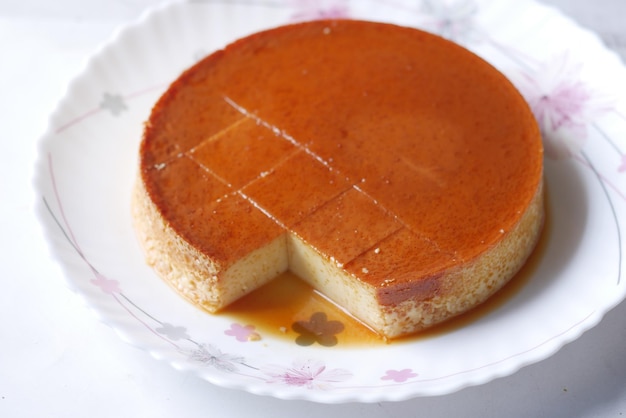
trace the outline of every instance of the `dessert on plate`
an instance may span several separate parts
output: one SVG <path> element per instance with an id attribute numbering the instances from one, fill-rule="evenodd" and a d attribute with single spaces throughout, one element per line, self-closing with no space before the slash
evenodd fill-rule
<path id="1" fill-rule="evenodd" d="M 139 174 L 134 191 L 133 218 L 149 264 L 183 296 L 210 312 L 216 312 L 288 269 L 383 337 L 392 339 L 424 329 L 475 307 L 508 282 L 523 265 L 537 243 L 543 224 L 543 152 L 539 130 L 525 101 L 509 81 L 493 67 L 466 49 L 432 34 L 389 24 L 347 20 L 326 20 L 282 26 L 243 38 L 212 54 L 185 71 L 156 103 L 146 124 L 139 154 Z"/>

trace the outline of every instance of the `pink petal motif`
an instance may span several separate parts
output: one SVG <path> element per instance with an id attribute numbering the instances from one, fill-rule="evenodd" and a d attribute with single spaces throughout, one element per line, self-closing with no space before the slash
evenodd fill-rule
<path id="1" fill-rule="evenodd" d="M 611 106 L 580 79 L 581 65 L 572 64 L 567 55 L 561 55 L 543 64 L 531 73 L 525 73 L 518 77 L 514 77 L 515 82 L 531 108 L 540 127 L 543 137 L 546 155 L 555 159 L 570 157 L 581 150 L 587 138 L 589 125 L 601 114 L 610 110 Z"/>
<path id="2" fill-rule="evenodd" d="M 251 325 L 247 325 L 243 326 L 236 323 L 232 323 L 229 330 L 224 331 L 225 335 L 234 336 L 237 341 L 244 342 L 256 340 L 261 339 L 258 333 L 254 331 L 255 327 Z"/>
<path id="3" fill-rule="evenodd" d="M 401 370 L 387 370 L 386 374 L 380 378 L 383 380 L 392 380 L 395 382 L 404 382 L 409 379 L 417 376 L 418 375 L 411 370 L 413 369 L 403 369 Z"/>
<path id="4" fill-rule="evenodd" d="M 622 173 L 626 172 L 626 154 L 622 156 L 622 159 L 621 164 L 618 168 L 618 172 Z"/>
<path id="5" fill-rule="evenodd" d="M 90 282 L 94 285 L 98 286 L 104 293 L 108 294 L 121 293 L 121 289 L 119 287 L 119 282 L 115 280 L 109 279 L 100 274 L 101 273 L 96 272 L 96 279 L 92 279 Z"/>
<path id="6" fill-rule="evenodd" d="M 327 369 L 326 365 L 317 360 L 307 360 L 302 362 L 294 362 L 292 367 L 268 366 L 263 369 L 264 373 L 269 376 L 266 382 L 292 386 L 305 387 L 309 389 L 325 389 L 333 385 L 332 383 L 342 382 L 352 377 L 352 373 L 343 369 Z"/>
<path id="7" fill-rule="evenodd" d="M 291 2 L 296 11 L 292 16 L 292 20 L 299 21 L 303 21 L 329 19 L 335 19 L 348 18 L 350 14 L 347 0 L 291 0 Z"/>

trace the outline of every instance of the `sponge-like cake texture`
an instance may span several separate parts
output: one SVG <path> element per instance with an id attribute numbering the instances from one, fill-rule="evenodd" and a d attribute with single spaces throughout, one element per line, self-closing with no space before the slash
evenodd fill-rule
<path id="1" fill-rule="evenodd" d="M 205 58 L 181 75 L 156 104 L 146 125 L 140 152 L 140 167 L 133 207 L 136 228 L 150 265 L 178 292 L 213 313 L 289 269 L 379 334 L 391 339 L 426 328 L 478 305 L 501 287 L 520 269 L 538 241 L 543 221 L 543 152 L 538 128 L 523 98 L 503 75 L 477 56 L 446 40 L 418 30 L 386 24 L 337 19 L 289 25 L 251 35 Z"/>

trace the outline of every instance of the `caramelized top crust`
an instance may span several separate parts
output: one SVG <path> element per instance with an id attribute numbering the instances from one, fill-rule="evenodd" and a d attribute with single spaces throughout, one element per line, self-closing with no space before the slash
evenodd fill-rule
<path id="1" fill-rule="evenodd" d="M 538 190 L 542 176 L 542 147 L 538 128 L 525 102 L 508 80 L 487 63 L 461 47 L 428 33 L 386 24 L 344 20 L 312 22 L 282 27 L 246 37 L 211 55 L 185 72 L 158 101 L 146 126 L 140 153 L 141 176 L 149 196 L 170 226 L 187 241 L 226 267 L 248 252 L 290 230 L 362 280 L 381 288 L 394 281 L 399 292 L 412 292 L 401 285 L 425 277 L 416 289 L 429 289 L 429 279 L 453 265 L 470 261 L 492 247 L 518 222 Z"/>

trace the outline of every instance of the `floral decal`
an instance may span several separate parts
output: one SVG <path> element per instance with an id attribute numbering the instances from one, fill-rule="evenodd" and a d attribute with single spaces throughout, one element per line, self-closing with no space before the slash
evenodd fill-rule
<path id="1" fill-rule="evenodd" d="M 474 0 L 424 0 L 422 7 L 422 20 L 419 25 L 424 29 L 435 33 L 441 36 L 454 41 L 464 43 L 469 41 L 478 39 L 478 33 L 475 28 L 474 17 L 478 10 L 478 7 Z"/>
<path id="2" fill-rule="evenodd" d="M 304 387 L 308 389 L 326 389 L 331 388 L 332 384 L 345 381 L 351 378 L 352 374 L 348 371 L 343 369 L 329 369 L 321 362 L 313 360 L 308 360 L 300 362 L 294 362 L 292 366 L 286 368 L 279 366 L 270 366 L 262 370 L 268 376 L 267 383 L 271 383 L 292 386 Z"/>
<path id="3" fill-rule="evenodd" d="M 172 341 L 176 341 L 186 339 L 190 339 L 190 338 L 185 327 L 179 326 L 175 326 L 171 324 L 167 323 L 161 323 L 161 326 L 155 328 L 155 331 L 165 336 Z"/>
<path id="4" fill-rule="evenodd" d="M 623 173 L 625 173 L 626 171 L 626 154 L 622 156 L 621 163 L 619 167 L 618 168 L 618 172 Z"/>
<path id="5" fill-rule="evenodd" d="M 243 357 L 222 352 L 219 349 L 208 344 L 197 344 L 197 348 L 188 351 L 188 356 L 190 360 L 202 363 L 207 366 L 211 366 L 219 370 L 229 372 L 233 372 L 237 370 L 239 365 L 246 365 Z"/>
<path id="6" fill-rule="evenodd" d="M 389 380 L 400 383 L 406 381 L 411 378 L 419 376 L 411 370 L 413 369 L 403 369 L 401 370 L 387 370 L 385 375 L 381 377 L 381 380 Z"/>
<path id="7" fill-rule="evenodd" d="M 292 16 L 292 20 L 299 21 L 330 19 L 348 18 L 350 14 L 348 3 L 348 0 L 290 0 L 296 12 Z"/>
<path id="8" fill-rule="evenodd" d="M 121 95 L 116 94 L 104 93 L 102 100 L 100 103 L 100 108 L 103 109 L 108 110 L 115 116 L 117 116 L 127 109 L 124 99 Z"/>
<path id="9" fill-rule="evenodd" d="M 317 343 L 323 346 L 332 346 L 336 345 L 338 341 L 336 335 L 344 330 L 344 325 L 340 321 L 332 320 L 328 321 L 326 313 L 322 312 L 316 312 L 311 317 L 309 321 L 297 321 L 292 325 L 292 329 L 300 335 L 296 339 L 296 344 L 303 346 L 308 346 Z"/>
<path id="10" fill-rule="evenodd" d="M 121 293 L 120 286 L 119 288 L 119 283 L 117 280 L 109 279 L 102 275 L 98 271 L 94 270 L 94 274 L 96 278 L 89 281 L 94 285 L 100 288 L 104 293 L 108 294 Z"/>
<path id="11" fill-rule="evenodd" d="M 252 341 L 256 341 L 261 339 L 260 335 L 255 331 L 255 327 L 252 325 L 247 325 L 243 326 L 236 323 L 232 323 L 230 329 L 224 331 L 224 334 L 235 337 L 237 341 L 243 342 Z"/>
<path id="12" fill-rule="evenodd" d="M 570 157 L 578 153 L 582 148 L 588 135 L 588 127 L 595 118 L 609 110 L 608 103 L 592 91 L 580 78 L 581 65 L 572 63 L 567 55 L 561 55 L 539 65 L 535 71 L 522 73 L 515 81 L 534 113 L 543 135 L 546 155 L 555 159 Z"/>

